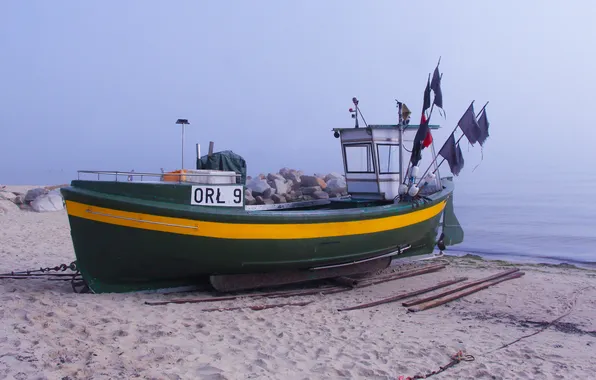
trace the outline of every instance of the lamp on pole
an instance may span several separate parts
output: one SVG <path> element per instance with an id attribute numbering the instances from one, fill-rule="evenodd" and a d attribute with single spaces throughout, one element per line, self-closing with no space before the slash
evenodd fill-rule
<path id="1" fill-rule="evenodd" d="M 181 165 L 181 170 L 185 169 L 184 168 L 184 131 L 185 125 L 190 124 L 187 119 L 178 119 L 176 122 L 176 124 L 178 124 L 182 125 L 182 150 Z"/>

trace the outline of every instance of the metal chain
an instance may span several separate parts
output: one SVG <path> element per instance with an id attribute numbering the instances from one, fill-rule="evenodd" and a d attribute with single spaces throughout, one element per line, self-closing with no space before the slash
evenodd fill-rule
<path id="1" fill-rule="evenodd" d="M 36 270 L 30 270 L 15 272 L 13 271 L 9 273 L 4 273 L 0 275 L 7 276 L 13 276 L 17 275 L 20 276 L 24 276 L 39 272 L 43 273 L 47 272 L 56 271 L 65 271 L 69 269 L 75 272 L 79 271 L 78 270 L 76 265 L 76 261 L 74 261 L 69 264 L 62 264 L 52 267 L 41 268 Z"/>
<path id="2" fill-rule="evenodd" d="M 440 373 L 462 361 L 473 361 L 475 360 L 474 356 L 470 355 L 464 355 L 462 351 L 458 351 L 455 355 L 452 356 L 452 360 L 447 364 L 445 366 L 441 366 L 438 370 L 429 372 L 429 373 L 422 375 L 416 375 L 413 377 L 408 377 L 400 376 L 398 380 L 405 380 L 424 379 Z"/>
<path id="3" fill-rule="evenodd" d="M 76 261 L 72 261 L 69 265 L 63 264 L 53 267 L 40 268 L 41 273 L 42 272 L 55 271 L 65 271 L 69 269 L 76 272 L 77 270 Z"/>
<path id="4" fill-rule="evenodd" d="M 47 267 L 34 270 L 30 270 L 0 274 L 0 278 L 13 279 L 34 278 L 39 279 L 43 278 L 53 280 L 70 280 L 72 288 L 75 293 L 86 293 L 90 292 L 90 288 L 84 279 L 80 277 L 81 275 L 75 260 L 69 264 L 60 264 L 53 267 Z M 46 273 L 49 272 L 63 272 L 69 269 L 75 273 L 69 274 L 60 274 Z M 61 278 L 56 279 L 57 275 Z"/>

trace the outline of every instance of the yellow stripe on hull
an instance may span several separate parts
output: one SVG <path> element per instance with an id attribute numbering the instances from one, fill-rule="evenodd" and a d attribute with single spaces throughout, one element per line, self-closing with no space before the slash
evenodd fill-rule
<path id="1" fill-rule="evenodd" d="M 134 228 L 179 234 L 214 238 L 233 239 L 295 239 L 318 238 L 345 236 L 382 232 L 409 226 L 431 219 L 441 213 L 446 205 L 446 200 L 428 208 L 400 215 L 356 221 L 293 224 L 255 224 L 212 222 L 162 216 L 104 208 L 66 200 L 66 207 L 69 215 L 93 221 Z"/>

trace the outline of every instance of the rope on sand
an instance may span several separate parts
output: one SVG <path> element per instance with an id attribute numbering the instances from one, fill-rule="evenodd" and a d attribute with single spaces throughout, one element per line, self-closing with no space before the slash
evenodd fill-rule
<path id="1" fill-rule="evenodd" d="M 593 286 L 589 286 L 578 290 L 573 293 L 573 297 L 572 301 L 568 303 L 568 311 L 562 315 L 556 318 L 540 329 L 530 334 L 525 335 L 513 341 L 503 345 L 497 348 L 487 352 L 485 354 L 491 353 L 501 349 L 505 348 L 518 342 L 524 339 L 538 334 L 544 331 L 554 324 L 570 314 L 571 314 L 581 293 L 587 289 L 593 288 Z"/>

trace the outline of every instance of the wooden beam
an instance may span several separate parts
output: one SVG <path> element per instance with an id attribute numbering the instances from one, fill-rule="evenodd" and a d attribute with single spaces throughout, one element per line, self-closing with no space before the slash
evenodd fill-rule
<path id="1" fill-rule="evenodd" d="M 303 296 L 320 294 L 321 295 L 327 295 L 339 293 L 352 290 L 352 287 L 338 286 L 327 286 L 314 289 L 299 290 L 279 291 L 260 293 L 244 294 L 216 297 L 194 298 L 181 298 L 162 301 L 145 301 L 145 304 L 153 306 L 171 304 L 198 303 L 224 301 L 242 298 L 262 297 L 269 298 L 281 298 L 297 296 Z M 419 275 L 445 268 L 445 264 L 433 264 L 421 268 L 394 274 L 381 276 L 362 281 L 355 285 L 354 289 L 358 289 L 400 279 Z"/>
<path id="2" fill-rule="evenodd" d="M 285 303 L 265 305 L 240 306 L 239 307 L 217 308 L 212 308 L 206 309 L 200 310 L 204 312 L 221 311 L 229 311 L 238 310 L 246 308 L 257 311 L 272 308 L 290 306 L 305 306 L 315 301 L 307 301 L 305 302 L 289 303 Z"/>
<path id="3" fill-rule="evenodd" d="M 403 306 L 408 307 L 422 303 L 441 297 L 448 295 L 473 286 L 508 275 L 513 273 L 519 271 L 519 268 L 516 268 L 502 272 L 496 274 L 479 280 L 468 283 L 456 288 L 440 293 L 430 296 L 426 298 L 418 299 L 402 303 Z"/>
<path id="4" fill-rule="evenodd" d="M 490 281 L 486 282 L 459 293 L 454 294 L 450 296 L 437 299 L 421 304 L 407 308 L 411 312 L 416 312 L 436 307 L 457 299 L 479 291 L 501 282 L 521 277 L 526 273 L 522 272 L 518 272 Z"/>
<path id="5" fill-rule="evenodd" d="M 288 291 L 264 292 L 261 293 L 245 294 L 226 296 L 198 298 L 187 298 L 173 299 L 165 301 L 145 301 L 145 305 L 163 305 L 172 303 L 176 304 L 213 302 L 233 300 L 244 298 L 262 297 L 267 298 L 287 297 L 309 295 L 320 293 L 324 293 L 327 291 L 340 290 L 344 290 L 344 287 L 332 286 L 327 287 L 295 291 L 296 290 Z"/>
<path id="6" fill-rule="evenodd" d="M 345 308 L 339 309 L 337 311 L 345 311 L 366 308 L 386 303 L 394 302 L 395 301 L 410 297 L 428 292 L 447 286 L 463 281 L 467 280 L 467 277 L 460 277 L 452 280 L 441 282 L 433 286 L 409 292 L 403 293 L 393 296 L 375 301 L 368 303 L 361 304 Z"/>

